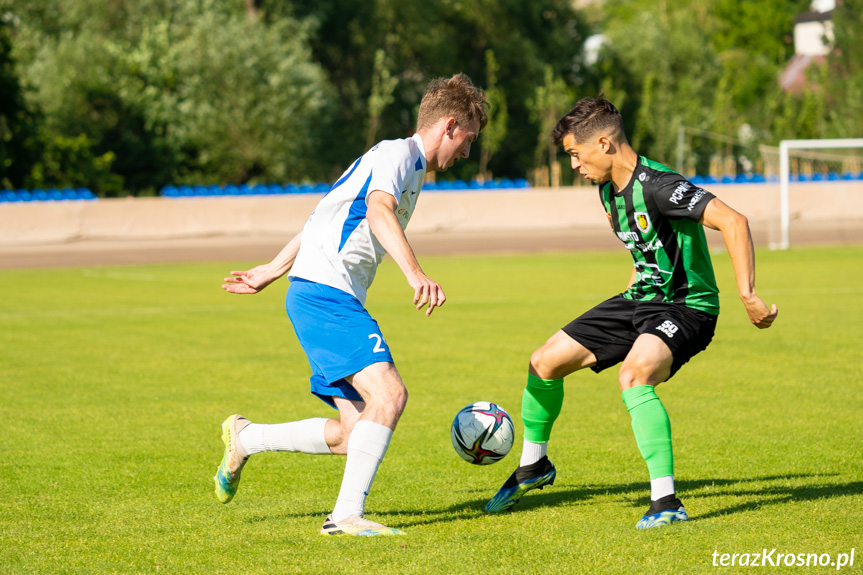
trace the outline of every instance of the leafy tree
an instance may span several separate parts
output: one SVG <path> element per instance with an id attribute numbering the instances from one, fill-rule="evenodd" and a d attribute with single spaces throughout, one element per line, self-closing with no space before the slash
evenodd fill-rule
<path id="1" fill-rule="evenodd" d="M 834 33 L 834 49 L 828 59 L 828 68 L 825 72 L 824 82 L 825 92 L 829 97 L 828 107 L 831 126 L 831 137 L 863 137 L 863 45 L 860 41 L 860 31 L 863 27 L 863 0 L 844 0 L 839 2 L 833 13 Z"/>
<path id="2" fill-rule="evenodd" d="M 12 41 L 10 30 L 15 24 L 16 18 L 12 13 L 8 12 L 0 18 L 0 185 L 9 188 L 16 188 L 28 185 L 28 177 L 32 166 L 36 163 L 41 152 L 37 134 L 38 116 L 27 105 L 18 75 L 15 61 L 12 55 Z"/>
<path id="3" fill-rule="evenodd" d="M 99 192 L 102 196 L 115 197 L 123 195 L 123 178 L 116 174 L 111 173 L 111 167 L 115 159 L 114 152 L 109 152 L 97 157 L 93 155 L 93 143 L 83 134 L 74 138 L 55 135 L 44 135 L 44 152 L 38 163 L 33 166 L 29 186 L 33 188 L 64 187 L 85 187 Z"/>
<path id="4" fill-rule="evenodd" d="M 374 145 L 380 117 L 385 108 L 394 101 L 393 92 L 398 83 L 398 79 L 392 77 L 385 51 L 381 48 L 375 51 L 374 68 L 372 78 L 372 88 L 368 103 L 369 113 L 369 125 L 365 148 L 370 149 Z"/>
<path id="5" fill-rule="evenodd" d="M 715 49 L 719 53 L 742 50 L 755 55 L 774 66 L 781 67 L 793 56 L 794 50 L 792 33 L 795 15 L 808 11 L 810 0 L 715 0 L 714 12 L 716 19 L 716 31 L 712 36 Z"/>
<path id="6" fill-rule="evenodd" d="M 81 20 L 74 32 L 53 36 L 34 29 L 32 45 L 39 45 L 28 69 L 28 81 L 35 87 L 36 101 L 45 110 L 51 132 L 70 135 L 85 134 L 93 144 L 95 157 L 114 151 L 113 170 L 125 178 L 127 187 L 135 192 L 157 189 L 167 183 L 222 183 L 298 181 L 322 176 L 324 169 L 317 159 L 321 135 L 326 128 L 325 113 L 330 98 L 328 85 L 305 44 L 309 26 L 288 18 L 271 24 L 248 18 L 242 8 L 232 10 L 213 0 L 198 2 L 172 2 L 172 15 L 155 16 L 168 2 L 126 3 L 126 17 L 113 33 L 106 29 L 104 16 Z"/>
<path id="7" fill-rule="evenodd" d="M 586 26 L 567 0 L 543 0 L 535 2 L 516 0 L 477 0 L 473 2 L 457 2 L 453 0 L 375 0 L 361 4 L 350 0 L 262 0 L 262 10 L 285 11 L 302 20 L 314 19 L 318 24 L 310 42 L 316 59 L 325 68 L 339 100 L 332 134 L 332 156 L 342 168 L 364 149 L 365 139 L 358 128 L 369 115 L 368 107 L 375 50 L 383 49 L 392 64 L 392 76 L 399 81 L 391 103 L 381 114 L 377 138 L 405 137 L 414 131 L 416 111 L 423 91 L 432 78 L 464 72 L 480 85 L 487 76 L 486 50 L 492 50 L 499 68 L 497 88 L 506 95 L 507 131 L 498 148 L 488 156 L 488 169 L 498 176 L 523 176 L 528 166 L 533 164 L 537 136 L 535 124 L 530 122 L 527 100 L 534 96 L 535 87 L 543 83 L 545 64 L 551 65 L 556 74 L 569 84 L 582 85 L 589 80 L 581 61 L 581 43 L 586 34 Z M 480 172 L 477 162 L 460 162 L 452 170 L 451 176 L 469 178 Z M 478 140 L 477 147 L 481 157 L 488 135 L 484 133 Z"/>
<path id="8" fill-rule="evenodd" d="M 484 180 L 492 179 L 488 169 L 490 158 L 499 150 L 506 136 L 509 117 L 505 92 L 498 85 L 497 77 L 500 67 L 495 58 L 493 50 L 489 49 L 485 51 L 486 61 L 486 86 L 485 90 L 486 98 L 489 104 L 489 120 L 482 134 L 482 144 L 480 150 L 479 173 Z"/>
<path id="9" fill-rule="evenodd" d="M 561 78 L 556 77 L 551 66 L 545 66 L 544 83 L 536 88 L 534 97 L 528 101 L 531 112 L 531 120 L 538 126 L 539 139 L 536 146 L 536 169 L 541 168 L 544 164 L 548 166 L 553 185 L 560 183 L 555 180 L 555 170 L 557 146 L 552 143 L 550 136 L 552 130 L 563 114 L 568 110 L 572 100 L 569 90 Z M 547 182 L 536 182 L 541 186 Z"/>
<path id="10" fill-rule="evenodd" d="M 624 9 L 620 3 L 612 4 L 609 19 L 605 22 L 606 42 L 601 52 L 598 67 L 603 78 L 603 86 L 613 92 L 625 94 L 625 100 L 618 106 L 624 116 L 627 132 L 635 149 L 653 159 L 672 165 L 676 155 L 677 135 L 680 126 L 708 128 L 712 122 L 710 112 L 720 69 L 716 55 L 709 42 L 702 40 L 710 27 L 710 21 L 697 18 L 698 13 L 679 6 L 674 10 L 653 3 L 633 2 L 634 6 Z"/>
<path id="11" fill-rule="evenodd" d="M 372 0 L 362 3 L 349 0 L 45 0 L 0 0 L 0 11 L 21 22 L 11 34 L 8 20 L 0 23 L 0 183 L 15 186 L 91 178 L 102 194 L 151 193 L 166 183 L 206 183 L 332 180 L 375 140 L 411 135 L 420 98 L 430 79 L 463 71 L 484 87 L 492 104 L 490 122 L 473 150 L 480 162 L 459 162 L 446 177 L 470 178 L 482 172 L 500 177 L 523 177 L 531 167 L 554 159 L 546 131 L 580 97 L 603 93 L 621 109 L 629 137 L 640 152 L 673 166 L 680 127 L 688 127 L 736 138 L 744 129 L 762 143 L 785 137 L 858 136 L 863 130 L 863 49 L 858 41 L 863 0 L 844 0 L 834 12 L 836 50 L 825 67 L 810 70 L 810 89 L 799 95 L 782 93 L 776 77 L 791 55 L 792 16 L 807 9 L 809 0 L 607 0 L 577 11 L 570 0 Z M 698 137 L 688 144 L 701 170 L 726 146 Z M 597 64 L 586 65 L 582 52 L 584 39 L 596 30 L 606 37 Z"/>

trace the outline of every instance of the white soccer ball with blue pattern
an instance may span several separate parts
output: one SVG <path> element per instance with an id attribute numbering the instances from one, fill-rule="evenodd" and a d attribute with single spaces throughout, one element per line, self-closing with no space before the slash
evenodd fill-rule
<path id="1" fill-rule="evenodd" d="M 514 428 L 512 420 L 506 411 L 498 405 L 487 401 L 480 401 L 467 406 L 458 412 L 454 419 L 451 429 L 451 438 L 453 446 L 458 455 L 470 463 L 478 465 L 486 465 L 494 463 L 504 458 L 512 448 L 514 440 Z"/>

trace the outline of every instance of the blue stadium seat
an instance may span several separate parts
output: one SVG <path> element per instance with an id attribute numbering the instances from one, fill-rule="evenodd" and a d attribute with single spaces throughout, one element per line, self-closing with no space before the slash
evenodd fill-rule
<path id="1" fill-rule="evenodd" d="M 520 189 L 525 188 L 529 188 L 530 186 L 529 182 L 524 178 L 519 178 L 515 180 L 514 179 L 514 184 L 515 188 Z"/>
<path id="2" fill-rule="evenodd" d="M 207 187 L 207 194 L 205 195 L 212 196 L 220 196 L 224 195 L 224 191 L 222 187 L 218 185 L 211 185 Z"/>
<path id="3" fill-rule="evenodd" d="M 91 192 L 88 188 L 81 187 L 76 189 L 76 196 L 78 200 L 96 200 L 97 196 Z"/>
<path id="4" fill-rule="evenodd" d="M 727 184 L 734 183 L 734 179 L 729 175 L 723 175 L 720 180 L 720 183 L 725 184 Z"/>
<path id="5" fill-rule="evenodd" d="M 304 194 L 308 194 L 316 192 L 315 191 L 314 187 L 308 184 L 303 184 L 299 186 L 298 187 L 298 193 Z"/>
<path id="6" fill-rule="evenodd" d="M 844 180 L 848 181 L 856 179 L 856 174 L 852 172 L 844 172 L 841 177 L 842 180 Z"/>
<path id="7" fill-rule="evenodd" d="M 223 190 L 223 195 L 230 196 L 235 196 L 239 195 L 239 188 L 235 185 L 231 184 L 227 184 Z"/>
<path id="8" fill-rule="evenodd" d="M 290 194 L 294 194 L 298 193 L 298 187 L 293 184 L 290 183 L 283 185 L 283 193 Z"/>
<path id="9" fill-rule="evenodd" d="M 500 189 L 499 188 L 499 184 L 497 181 L 493 180 L 488 180 L 483 183 L 483 189 L 488 190 Z"/>
<path id="10" fill-rule="evenodd" d="M 75 190 L 70 188 L 65 188 L 60 190 L 63 200 L 77 200 L 77 195 Z"/>
<path id="11" fill-rule="evenodd" d="M 314 189 L 315 189 L 315 193 L 321 194 L 325 194 L 329 192 L 331 186 L 326 183 L 320 182 L 315 184 Z"/>
<path id="12" fill-rule="evenodd" d="M 751 180 L 752 183 L 764 183 L 767 181 L 764 175 L 756 173 L 752 175 Z"/>
<path id="13" fill-rule="evenodd" d="M 16 201 L 23 202 L 28 202 L 33 200 L 32 193 L 29 191 L 21 189 L 16 191 Z"/>
<path id="14" fill-rule="evenodd" d="M 191 187 L 186 185 L 182 185 L 178 187 L 178 197 L 190 197 L 193 195 L 193 191 Z"/>
<path id="15" fill-rule="evenodd" d="M 271 184 L 267 186 L 267 195 L 280 195 L 284 193 L 284 190 L 282 186 L 278 184 Z"/>
<path id="16" fill-rule="evenodd" d="M 170 185 L 166 185 L 160 190 L 160 195 L 164 197 L 178 197 L 178 189 L 174 186 Z"/>
<path id="17" fill-rule="evenodd" d="M 34 189 L 31 193 L 31 197 L 33 201 L 48 201 L 48 195 L 46 191 L 41 189 Z"/>
<path id="18" fill-rule="evenodd" d="M 827 180 L 830 181 L 836 181 L 840 180 L 840 175 L 836 172 L 830 171 L 832 172 L 828 172 L 827 176 Z"/>
<path id="19" fill-rule="evenodd" d="M 422 189 L 424 191 L 437 191 L 438 187 L 436 182 L 428 182 L 423 184 Z"/>
<path id="20" fill-rule="evenodd" d="M 55 188 L 49 188 L 46 192 L 48 196 L 48 201 L 62 201 L 63 197 L 62 193 L 59 189 Z"/>
<path id="21" fill-rule="evenodd" d="M 448 190 L 452 190 L 452 182 L 448 180 L 442 180 L 437 182 L 437 189 L 443 191 Z"/>
<path id="22" fill-rule="evenodd" d="M 704 177 L 700 175 L 696 174 L 690 180 L 691 183 L 695 185 L 702 185 L 700 184 L 706 183 Z"/>
<path id="23" fill-rule="evenodd" d="M 819 172 L 817 172 L 812 175 L 811 181 L 824 181 L 825 179 L 824 175 Z"/>
<path id="24" fill-rule="evenodd" d="M 516 186 L 514 186 L 514 182 L 510 179 L 506 178 L 504 178 L 499 181 L 499 188 L 502 189 L 512 189 Z"/>
<path id="25" fill-rule="evenodd" d="M 473 179 L 469 181 L 468 182 L 468 189 L 473 190 L 482 189 L 483 185 L 483 183 L 477 180 Z"/>
<path id="26" fill-rule="evenodd" d="M 0 202 L 13 202 L 17 200 L 16 193 L 13 191 L 4 189 L 0 194 Z"/>

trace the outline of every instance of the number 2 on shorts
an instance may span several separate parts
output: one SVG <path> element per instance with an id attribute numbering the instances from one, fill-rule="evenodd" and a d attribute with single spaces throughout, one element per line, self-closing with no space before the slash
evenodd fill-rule
<path id="1" fill-rule="evenodd" d="M 374 353 L 385 352 L 386 350 L 383 346 L 382 348 L 383 339 L 381 335 L 373 333 L 368 336 L 369 339 L 376 339 L 376 344 L 373 350 Z"/>

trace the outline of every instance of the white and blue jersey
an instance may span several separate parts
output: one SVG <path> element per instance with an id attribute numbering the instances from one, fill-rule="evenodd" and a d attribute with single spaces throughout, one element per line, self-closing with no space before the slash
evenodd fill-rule
<path id="1" fill-rule="evenodd" d="M 304 226 L 300 249 L 288 278 L 299 278 L 333 287 L 354 295 L 363 305 L 379 264 L 385 255 L 384 249 L 372 231 L 366 218 L 368 194 L 377 189 L 390 194 L 398 201 L 396 215 L 404 231 L 412 215 L 426 172 L 427 165 L 421 136 L 415 134 L 412 138 L 382 141 L 357 160 L 339 179 L 321 201 Z"/>
<path id="2" fill-rule="evenodd" d="M 385 252 L 366 220 L 368 194 L 377 189 L 390 194 L 399 202 L 395 214 L 404 231 L 413 212 L 426 172 L 426 160 L 421 136 L 415 135 L 411 138 L 381 142 L 356 161 L 339 179 L 321 201 L 304 226 L 299 252 L 288 277 L 292 281 L 286 299 L 286 309 L 312 369 L 311 392 L 335 408 L 335 396 L 361 402 L 362 396 L 344 379 L 377 362 L 394 362 L 391 353 L 377 323 L 364 307 L 367 292 Z"/>

